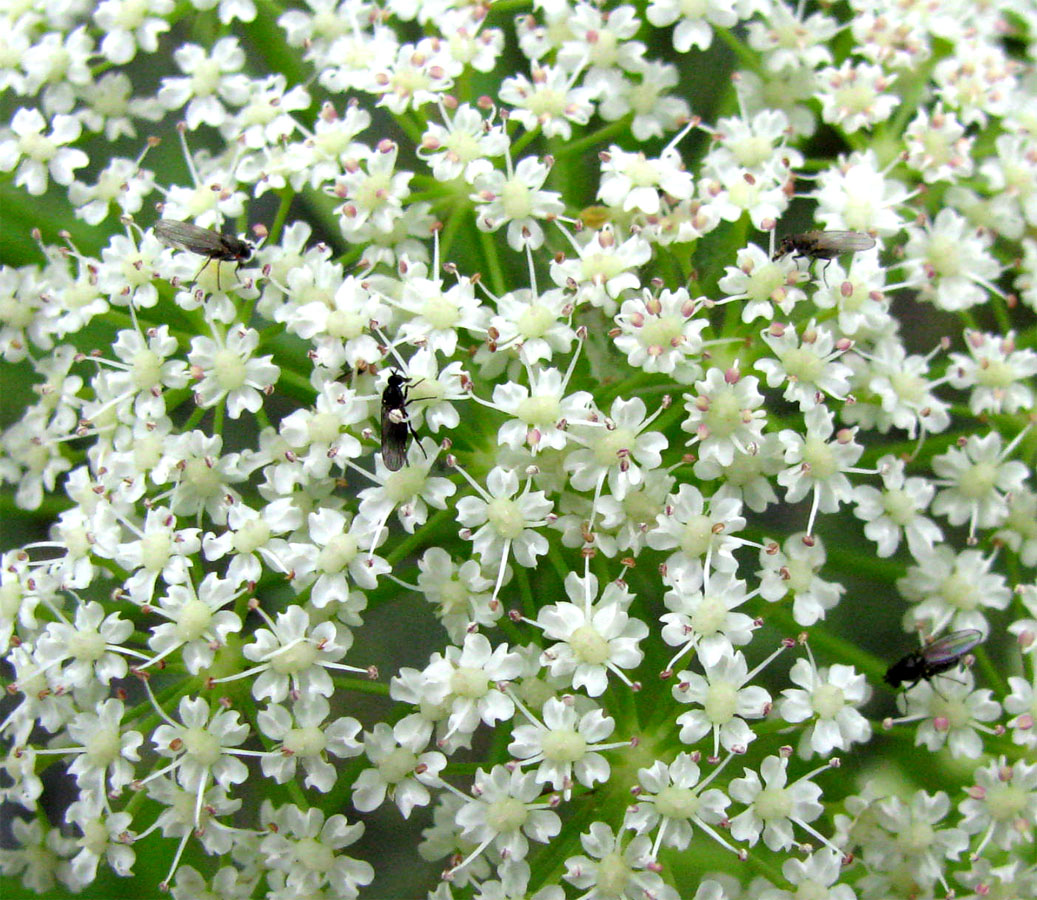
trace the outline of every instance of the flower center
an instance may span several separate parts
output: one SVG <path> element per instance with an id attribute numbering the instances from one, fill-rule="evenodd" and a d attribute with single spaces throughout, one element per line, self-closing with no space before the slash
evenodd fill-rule
<path id="1" fill-rule="evenodd" d="M 528 811 L 523 803 L 515 798 L 507 797 L 490 803 L 486 815 L 487 825 L 496 833 L 516 832 L 526 821 L 528 817 Z"/>
<path id="2" fill-rule="evenodd" d="M 612 431 L 608 431 L 594 444 L 594 451 L 595 461 L 600 465 L 606 467 L 616 465 L 619 460 L 619 455 L 621 451 L 627 450 L 633 446 L 636 441 L 636 434 L 630 429 L 618 428 Z"/>
<path id="3" fill-rule="evenodd" d="M 684 321 L 681 317 L 673 315 L 650 317 L 637 332 L 638 341 L 645 347 L 657 347 L 662 350 L 671 348 L 681 340 Z"/>
<path id="4" fill-rule="evenodd" d="M 786 789 L 775 787 L 768 787 L 759 792 L 754 804 L 754 808 L 758 817 L 765 822 L 787 818 L 792 809 L 792 801 Z"/>
<path id="5" fill-rule="evenodd" d="M 516 502 L 508 498 L 500 497 L 492 500 L 487 507 L 487 517 L 489 522 L 501 537 L 512 540 L 520 536 L 525 526 L 525 521 L 520 508 Z"/>
<path id="6" fill-rule="evenodd" d="M 308 870 L 321 873 L 329 871 L 335 863 L 335 856 L 331 848 L 314 838 L 306 837 L 296 842 L 294 849 L 294 859 L 299 865 Z"/>
<path id="7" fill-rule="evenodd" d="M 91 732 L 85 743 L 87 759 L 95 766 L 102 768 L 113 761 L 119 756 L 120 742 L 119 729 L 108 727 L 100 727 Z"/>
<path id="8" fill-rule="evenodd" d="M 722 438 L 729 436 L 737 430 L 742 422 L 742 411 L 737 397 L 731 389 L 721 389 L 709 397 L 709 407 L 702 419 L 710 435 Z"/>
<path id="9" fill-rule="evenodd" d="M 213 366 L 213 374 L 220 387 L 226 391 L 232 391 L 242 387 L 246 378 L 246 367 L 244 362 L 234 351 L 227 349 L 222 349 L 214 355 Z"/>
<path id="10" fill-rule="evenodd" d="M 813 691 L 811 698 L 811 704 L 815 712 L 823 719 L 832 719 L 845 707 L 845 699 L 843 691 L 839 687 L 828 684 L 822 684 Z"/>
<path id="11" fill-rule="evenodd" d="M 821 359 L 812 350 L 805 348 L 793 348 L 782 355 L 781 359 L 788 377 L 797 381 L 810 384 L 816 383 L 823 371 L 824 365 Z"/>
<path id="12" fill-rule="evenodd" d="M 284 736 L 283 747 L 298 756 L 316 756 L 324 750 L 327 742 L 323 730 L 314 726 L 291 730 Z"/>
<path id="13" fill-rule="evenodd" d="M 234 535 L 233 540 L 234 550 L 240 554 L 248 554 L 265 545 L 270 540 L 270 526 L 262 519 L 258 518 L 245 522 L 242 526 Z"/>
<path id="14" fill-rule="evenodd" d="M 344 533 L 331 538 L 319 554 L 317 564 L 319 569 L 325 573 L 332 574 L 339 572 L 348 566 L 358 554 L 358 546 L 355 538 L 350 533 Z"/>
<path id="15" fill-rule="evenodd" d="M 78 660 L 87 661 L 95 661 L 101 658 L 105 651 L 105 641 L 103 636 L 96 632 L 77 631 L 68 642 L 69 653 Z"/>
<path id="16" fill-rule="evenodd" d="M 681 550 L 689 557 L 694 559 L 703 556 L 709 549 L 713 536 L 712 528 L 713 524 L 711 519 L 703 514 L 691 516 L 681 535 Z"/>
<path id="17" fill-rule="evenodd" d="M 533 208 L 531 191 L 522 181 L 513 178 L 505 182 L 501 191 L 501 200 L 504 213 L 510 219 L 520 219 L 528 217 L 531 213 Z"/>
<path id="18" fill-rule="evenodd" d="M 720 680 L 712 682 L 709 687 L 704 704 L 704 711 L 707 719 L 715 725 L 721 725 L 731 720 L 735 715 L 737 708 L 737 689 L 735 685 L 729 682 Z"/>
<path id="19" fill-rule="evenodd" d="M 175 631 L 178 638 L 184 641 L 191 641 L 202 637 L 212 620 L 212 612 L 206 604 L 197 598 L 192 598 L 183 605 L 177 617 Z"/>
<path id="20" fill-rule="evenodd" d="M 465 666 L 460 666 L 451 674 L 451 692 L 458 697 L 468 699 L 478 699 L 484 697 L 489 691 L 489 679 L 483 670 Z"/>
<path id="21" fill-rule="evenodd" d="M 888 516 L 896 524 L 902 526 L 906 525 L 912 521 L 916 515 L 917 508 L 913 500 L 901 489 L 892 489 L 883 495 L 883 505 Z"/>
<path id="22" fill-rule="evenodd" d="M 338 438 L 340 431 L 340 421 L 333 413 L 324 412 L 313 415 L 307 423 L 307 432 L 310 438 L 311 442 L 319 444 L 330 444 Z"/>
<path id="23" fill-rule="evenodd" d="M 132 379 L 138 389 L 144 391 L 156 386 L 160 383 L 161 371 L 161 358 L 151 350 L 142 350 L 135 355 L 132 364 Z"/>
<path id="24" fill-rule="evenodd" d="M 571 763 L 580 759 L 585 755 L 587 747 L 586 740 L 577 732 L 567 729 L 557 729 L 549 732 L 542 740 L 543 751 L 545 758 L 553 762 L 562 763 Z"/>
<path id="25" fill-rule="evenodd" d="M 690 789 L 673 786 L 667 786 L 661 790 L 656 797 L 655 804 L 656 809 L 663 817 L 675 819 L 689 819 L 696 815 L 700 805 L 700 798 Z"/>
<path id="26" fill-rule="evenodd" d="M 379 773 L 388 784 L 397 784 L 410 775 L 419 761 L 415 753 L 403 747 L 397 747 L 383 760 L 377 766 Z"/>
<path id="27" fill-rule="evenodd" d="M 183 740 L 186 753 L 203 766 L 207 768 L 216 763 L 221 755 L 218 738 L 203 727 L 192 727 L 184 731 Z"/>
<path id="28" fill-rule="evenodd" d="M 291 675 L 305 670 L 313 665 L 317 657 L 318 652 L 316 647 L 308 641 L 304 640 L 274 654 L 269 661 L 273 670 L 282 675 Z"/>
<path id="29" fill-rule="evenodd" d="M 541 337 L 548 332 L 555 322 L 555 316 L 547 307 L 534 303 L 525 309 L 518 318 L 517 329 L 520 335 L 527 340 Z"/>
<path id="30" fill-rule="evenodd" d="M 720 600 L 709 596 L 704 596 L 691 618 L 691 625 L 695 633 L 704 636 L 713 635 L 722 630 L 727 616 L 727 608 Z"/>
<path id="31" fill-rule="evenodd" d="M 560 408 L 557 398 L 551 394 L 543 396 L 532 396 L 522 401 L 516 411 L 516 417 L 528 425 L 546 424 L 553 425 L 560 417 Z"/>
<path id="32" fill-rule="evenodd" d="M 169 532 L 165 530 L 146 532 L 141 541 L 141 560 L 143 568 L 152 573 L 161 571 L 167 563 L 172 553 L 172 538 Z"/>
<path id="33" fill-rule="evenodd" d="M 998 471 L 995 465 L 988 462 L 980 462 L 973 465 L 962 473 L 959 479 L 959 489 L 964 496 L 971 500 L 981 499 L 989 495 L 996 485 Z"/>
<path id="34" fill-rule="evenodd" d="M 426 300 L 423 307 L 422 314 L 436 329 L 442 330 L 454 327 L 460 319 L 460 315 L 457 305 L 447 297 L 440 293 L 433 296 Z"/>
<path id="35" fill-rule="evenodd" d="M 825 480 L 829 478 L 837 471 L 835 462 L 835 458 L 831 448 L 824 440 L 814 436 L 808 436 L 804 444 L 802 454 L 804 462 L 809 465 L 811 477 L 816 480 Z"/>
<path id="36" fill-rule="evenodd" d="M 607 640 L 591 625 L 584 625 L 575 629 L 570 636 L 569 643 L 575 655 L 581 662 L 593 665 L 600 665 L 610 657 L 610 647 Z"/>

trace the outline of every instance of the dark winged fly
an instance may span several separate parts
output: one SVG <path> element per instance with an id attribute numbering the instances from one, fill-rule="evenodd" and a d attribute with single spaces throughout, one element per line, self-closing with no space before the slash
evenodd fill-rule
<path id="1" fill-rule="evenodd" d="M 871 249 L 877 244 L 870 235 L 853 231 L 823 231 L 813 230 L 807 232 L 787 235 L 782 239 L 771 259 L 775 261 L 789 254 L 796 258 L 817 259 L 831 261 L 840 254 Z"/>
<path id="2" fill-rule="evenodd" d="M 418 441 L 418 436 L 406 414 L 406 407 L 409 402 L 410 379 L 394 371 L 389 376 L 387 385 L 383 392 L 381 400 L 381 451 L 384 463 L 390 471 L 397 471 L 405 465 L 408 436 L 412 436 Z"/>
<path id="3" fill-rule="evenodd" d="M 890 666 L 885 674 L 884 679 L 891 687 L 897 688 L 910 681 L 905 690 L 909 690 L 923 680 L 929 680 L 957 666 L 966 654 L 983 641 L 984 637 L 981 631 L 974 629 L 965 629 L 948 634 L 927 643 L 919 649 L 911 652 Z"/>
<path id="4" fill-rule="evenodd" d="M 211 261 L 217 260 L 217 289 L 221 291 L 220 280 L 220 263 L 224 261 L 237 263 L 236 272 L 244 262 L 251 258 L 254 246 L 249 242 L 236 237 L 181 221 L 161 218 L 154 226 L 155 235 L 163 243 L 171 247 L 185 250 L 208 258 L 196 274 L 195 280 Z"/>

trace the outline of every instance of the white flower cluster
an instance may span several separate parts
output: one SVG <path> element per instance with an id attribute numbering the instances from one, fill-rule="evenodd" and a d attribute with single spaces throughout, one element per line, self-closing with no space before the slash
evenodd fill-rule
<path id="1" fill-rule="evenodd" d="M 73 0 L 5 9 L 0 74 L 12 116 L 0 132 L 0 190 L 8 247 L 0 271 L 0 342 L 7 417 L 0 438 L 4 517 L 23 524 L 0 556 L 0 624 L 8 695 L 0 711 L 1 795 L 13 839 L 0 848 L 0 873 L 31 891 L 108 889 L 114 872 L 144 895 L 315 900 L 390 893 L 401 869 L 431 875 L 433 900 L 790 900 L 1037 896 L 1037 489 L 1033 478 L 1037 340 L 1037 6 L 853 1 L 810 13 L 777 0 L 608 2 L 539 0 L 515 18 L 516 4 L 443 0 L 309 0 L 272 20 L 250 0 Z M 960 655 L 915 648 L 902 713 L 868 687 L 920 640 L 973 631 Z M 13 239 L 34 229 L 42 262 Z M 394 829 L 368 842 L 379 808 Z M 176 42 L 187 33 L 221 35 L 209 45 Z"/>

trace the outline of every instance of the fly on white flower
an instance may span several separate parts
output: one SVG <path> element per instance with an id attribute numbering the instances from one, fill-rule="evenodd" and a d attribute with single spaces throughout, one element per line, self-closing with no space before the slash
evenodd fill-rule
<path id="1" fill-rule="evenodd" d="M 791 253 L 794 259 L 804 257 L 829 261 L 844 253 L 868 250 L 874 247 L 876 242 L 870 235 L 853 231 L 823 231 L 814 230 L 806 232 L 793 234 L 783 237 L 771 260 L 777 260 Z"/>
<path id="2" fill-rule="evenodd" d="M 951 633 L 929 642 L 922 648 L 911 652 L 890 666 L 883 679 L 895 689 L 906 682 L 911 682 L 905 690 L 909 690 L 923 680 L 930 680 L 937 675 L 944 673 L 958 665 L 968 652 L 984 640 L 984 634 L 977 629 L 967 629 Z"/>
<path id="3" fill-rule="evenodd" d="M 195 276 L 195 280 L 213 259 L 217 261 L 217 288 L 220 289 L 220 271 L 219 266 L 222 261 L 237 262 L 236 272 L 244 262 L 251 258 L 253 246 L 250 242 L 222 233 L 185 222 L 169 219 L 160 219 L 154 226 L 155 236 L 163 243 L 174 248 L 186 250 L 206 257 L 206 261 Z"/>
<path id="4" fill-rule="evenodd" d="M 386 466 L 391 471 L 398 471 L 406 462 L 407 438 L 411 436 L 418 437 L 406 413 L 406 407 L 409 402 L 409 388 L 412 380 L 394 371 L 388 378 L 388 383 L 381 397 L 381 453 Z M 419 441 L 418 446 L 425 452 Z"/>

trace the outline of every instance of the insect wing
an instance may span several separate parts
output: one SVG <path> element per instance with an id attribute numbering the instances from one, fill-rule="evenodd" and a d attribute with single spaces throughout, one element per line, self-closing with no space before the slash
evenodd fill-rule
<path id="1" fill-rule="evenodd" d="M 209 257 L 222 258 L 228 250 L 223 235 L 215 231 L 177 220 L 161 219 L 154 226 L 155 235 L 160 241 L 169 246 Z"/>
<path id="2" fill-rule="evenodd" d="M 388 384 L 382 395 L 381 408 L 381 451 L 384 463 L 390 471 L 397 471 L 406 464 L 406 448 L 410 426 L 405 416 L 406 397 L 403 388 L 407 381 L 401 376 L 395 373 L 389 376 Z M 405 417 L 400 421 L 396 421 L 393 414 Z"/>
<path id="3" fill-rule="evenodd" d="M 408 426 L 406 421 L 397 423 L 393 421 L 390 415 L 391 411 L 383 408 L 381 424 L 381 451 L 384 463 L 390 471 L 398 471 L 406 462 L 406 447 L 408 436 Z"/>
<path id="4" fill-rule="evenodd" d="M 157 238 L 167 245 L 221 261 L 234 261 L 243 262 L 252 256 L 252 245 L 236 237 L 177 220 L 161 219 L 155 224 L 154 231 Z"/>
<path id="5" fill-rule="evenodd" d="M 873 248 L 877 242 L 869 235 L 853 231 L 823 231 L 807 233 L 813 239 L 815 252 L 832 253 L 842 253 L 867 250 Z"/>
<path id="6" fill-rule="evenodd" d="M 952 665 L 982 641 L 984 635 L 977 629 L 967 629 L 948 634 L 929 643 L 921 651 L 928 666 Z"/>

